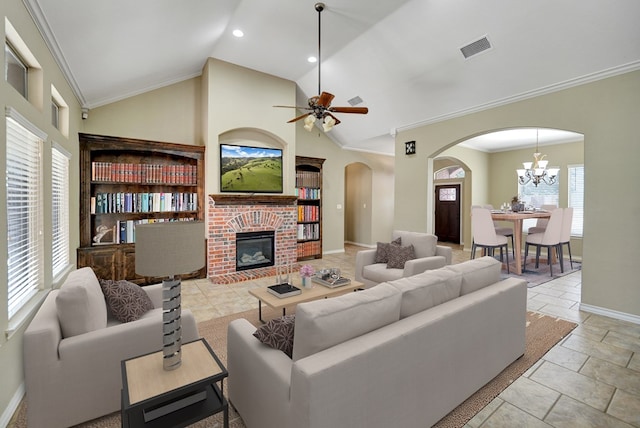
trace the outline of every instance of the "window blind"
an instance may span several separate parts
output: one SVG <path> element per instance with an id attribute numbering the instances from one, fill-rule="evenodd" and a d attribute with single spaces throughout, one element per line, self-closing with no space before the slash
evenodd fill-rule
<path id="1" fill-rule="evenodd" d="M 43 283 L 43 272 L 42 199 L 41 195 L 42 183 L 41 173 L 42 169 L 41 157 L 43 141 L 47 136 L 39 131 L 35 133 L 36 128 L 13 110 L 7 108 L 6 129 L 6 183 L 8 238 L 7 246 L 8 250 L 8 315 L 10 319 L 36 293 Z"/>
<path id="2" fill-rule="evenodd" d="M 572 236 L 583 236 L 584 197 L 584 165 L 568 166 L 569 179 L 568 198 L 568 206 L 574 208 L 571 233 Z"/>
<path id="3" fill-rule="evenodd" d="M 70 155 L 61 147 L 54 143 L 52 150 L 52 259 L 52 272 L 54 277 L 63 271 L 69 264 L 69 165 Z"/>

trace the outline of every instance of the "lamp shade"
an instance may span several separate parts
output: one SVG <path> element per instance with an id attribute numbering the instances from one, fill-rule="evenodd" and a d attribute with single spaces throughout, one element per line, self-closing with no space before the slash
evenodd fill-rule
<path id="1" fill-rule="evenodd" d="M 205 229 L 204 222 L 186 221 L 168 222 L 135 225 L 135 270 L 137 274 L 144 276 L 164 277 L 190 273 L 201 269 L 205 264 L 205 247 L 204 243 Z"/>

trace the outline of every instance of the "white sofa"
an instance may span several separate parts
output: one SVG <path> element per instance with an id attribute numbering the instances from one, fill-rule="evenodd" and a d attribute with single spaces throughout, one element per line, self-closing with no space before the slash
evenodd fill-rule
<path id="1" fill-rule="evenodd" d="M 120 410 L 122 385 L 121 360 L 157 351 L 162 348 L 162 284 L 143 287 L 155 308 L 146 313 L 139 320 L 121 323 L 108 315 L 106 302 L 98 281 L 92 269 L 87 267 L 70 273 L 60 289 L 51 291 L 26 330 L 23 342 L 27 408 L 27 421 L 30 428 L 44 427 L 48 428 L 67 427 Z M 187 309 L 182 314 L 182 339 L 185 343 L 199 337 L 194 316 Z"/>
<path id="2" fill-rule="evenodd" d="M 364 288 L 369 288 L 383 282 L 392 281 L 404 277 L 412 276 L 428 270 L 437 269 L 452 263 L 452 248 L 445 246 L 437 245 L 437 237 L 431 234 L 394 230 L 392 234 L 392 240 L 401 239 L 401 246 L 414 245 L 415 258 L 406 262 L 403 269 L 397 268 L 389 268 L 386 263 L 376 263 L 376 256 L 378 249 L 363 250 L 356 253 L 355 270 L 355 280 L 364 284 Z"/>
<path id="3" fill-rule="evenodd" d="M 405 427 L 426 427 L 436 423 L 525 352 L 526 282 L 515 278 L 500 280 L 501 263 L 489 257 L 483 257 L 334 298 L 299 304 L 296 309 L 293 358 L 260 342 L 253 334 L 257 329 L 244 319 L 232 321 L 228 328 L 228 388 L 230 400 L 248 428 Z"/>

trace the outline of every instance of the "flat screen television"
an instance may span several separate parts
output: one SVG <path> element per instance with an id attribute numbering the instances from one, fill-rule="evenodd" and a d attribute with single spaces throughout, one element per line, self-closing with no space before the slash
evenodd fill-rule
<path id="1" fill-rule="evenodd" d="M 220 192 L 249 193 L 283 193 L 283 173 L 282 150 L 274 148 L 254 147 L 243 145 L 220 144 Z"/>

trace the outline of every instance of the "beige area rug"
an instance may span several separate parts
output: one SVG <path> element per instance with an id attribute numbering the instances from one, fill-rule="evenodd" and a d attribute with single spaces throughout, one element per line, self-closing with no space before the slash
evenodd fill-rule
<path id="1" fill-rule="evenodd" d="M 550 349 L 577 326 L 577 324 L 549 316 L 533 312 L 527 312 L 526 347 L 524 356 L 514 362 L 487 384 L 440 421 L 434 426 L 441 428 L 461 427 L 488 404 L 546 353 Z M 226 365 L 227 333 L 227 325 L 234 319 L 245 318 L 256 326 L 260 325 L 257 309 L 198 323 L 198 328 L 201 336 L 205 338 L 222 362 Z M 79 425 L 83 428 L 117 428 L 121 426 L 119 412 Z M 26 428 L 26 409 L 23 401 L 8 428 Z M 222 415 L 216 415 L 191 426 L 205 428 L 222 427 Z M 235 411 L 230 406 L 230 427 L 241 428 L 245 426 Z M 270 319 L 281 314 L 266 308 L 263 312 L 263 319 Z"/>

